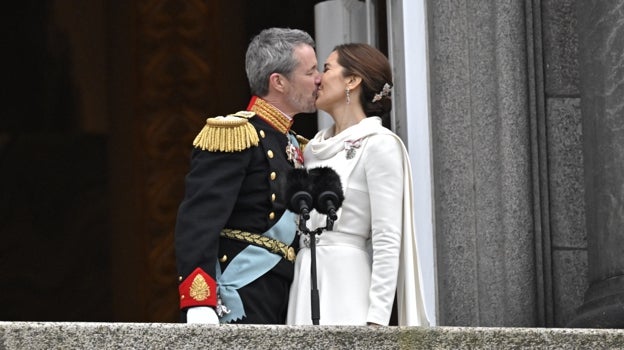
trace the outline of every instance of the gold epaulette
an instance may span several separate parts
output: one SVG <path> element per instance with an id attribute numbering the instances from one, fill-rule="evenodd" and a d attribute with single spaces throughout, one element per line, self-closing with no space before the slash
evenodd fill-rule
<path id="1" fill-rule="evenodd" d="M 259 142 L 258 135 L 255 128 L 248 120 L 256 114 L 254 112 L 246 111 L 241 111 L 234 114 L 210 118 L 206 119 L 206 124 L 197 136 L 193 142 L 193 146 L 202 150 L 228 152 L 235 152 L 244 150 L 253 146 L 257 146 Z"/>
<path id="2" fill-rule="evenodd" d="M 297 140 L 298 141 L 301 152 L 303 152 L 309 141 L 310 140 L 300 135 L 297 134 L 295 135 Z"/>

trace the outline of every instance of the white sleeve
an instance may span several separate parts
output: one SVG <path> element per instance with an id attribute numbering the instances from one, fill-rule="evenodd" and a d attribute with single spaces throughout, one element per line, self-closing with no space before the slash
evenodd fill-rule
<path id="1" fill-rule="evenodd" d="M 370 304 L 366 321 L 385 325 L 389 323 L 397 282 L 403 213 L 404 182 L 403 177 L 403 147 L 395 137 L 390 135 L 375 135 L 370 138 L 366 145 L 366 151 L 363 155 L 365 164 L 366 178 L 370 199 L 371 211 L 372 251 L 372 267 L 371 286 L 369 292 L 369 298 Z"/>

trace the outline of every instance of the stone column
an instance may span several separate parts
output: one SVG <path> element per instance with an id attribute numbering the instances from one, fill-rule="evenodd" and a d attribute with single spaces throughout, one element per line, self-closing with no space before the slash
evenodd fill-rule
<path id="1" fill-rule="evenodd" d="M 536 286 L 532 208 L 531 157 L 528 84 L 527 77 L 525 3 L 511 0 L 447 1 L 430 0 L 427 4 L 429 20 L 430 40 L 431 112 L 435 192 L 436 244 L 440 326 L 527 326 L 536 324 Z"/>
<path id="2" fill-rule="evenodd" d="M 573 327 L 608 328 L 624 328 L 624 21 L 624 0 L 597 1 L 577 0 L 578 16 L 579 56 L 582 117 L 583 121 L 584 155 L 589 277 L 590 286 L 585 295 L 584 304 L 578 309 L 576 318 L 569 325 Z"/>

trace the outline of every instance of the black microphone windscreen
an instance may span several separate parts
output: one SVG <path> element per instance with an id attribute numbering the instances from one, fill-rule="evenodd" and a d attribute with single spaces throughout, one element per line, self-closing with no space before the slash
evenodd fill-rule
<path id="1" fill-rule="evenodd" d="M 309 194 L 311 190 L 309 175 L 305 168 L 296 168 L 289 171 L 286 176 L 284 195 L 287 203 L 287 208 L 291 211 L 298 214 L 301 212 L 300 200 L 304 200 L 310 209 L 312 206 L 312 199 Z"/>
<path id="2" fill-rule="evenodd" d="M 331 192 L 337 196 L 332 196 L 332 202 L 336 209 L 340 208 L 344 200 L 344 196 L 340 177 L 332 167 L 319 167 L 310 169 L 309 172 L 310 181 L 312 184 L 312 195 L 316 200 L 325 192 Z M 327 214 L 325 209 L 327 206 L 323 203 L 315 203 L 315 207 L 319 213 Z"/>

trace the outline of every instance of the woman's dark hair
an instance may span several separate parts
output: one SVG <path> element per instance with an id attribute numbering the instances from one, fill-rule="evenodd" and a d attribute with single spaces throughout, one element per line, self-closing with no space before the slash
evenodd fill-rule
<path id="1" fill-rule="evenodd" d="M 373 103 L 374 96 L 381 93 L 385 84 L 393 87 L 391 68 L 387 57 L 377 49 L 367 44 L 359 43 L 340 44 L 334 48 L 338 56 L 337 60 L 339 65 L 343 67 L 343 75 L 346 77 L 351 75 L 355 75 L 362 78 L 362 92 L 360 97 L 360 101 L 367 117 L 374 116 L 378 116 L 383 119 L 388 118 L 392 107 L 391 90 Z"/>

